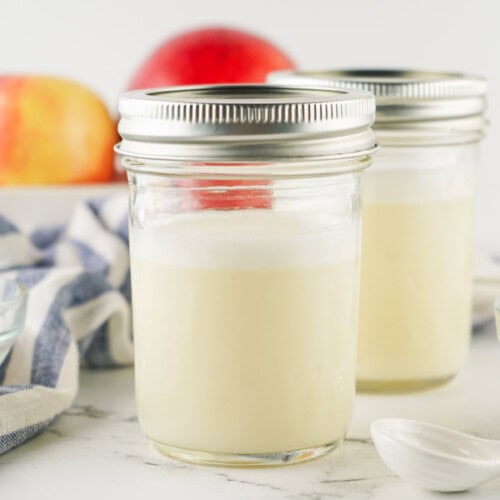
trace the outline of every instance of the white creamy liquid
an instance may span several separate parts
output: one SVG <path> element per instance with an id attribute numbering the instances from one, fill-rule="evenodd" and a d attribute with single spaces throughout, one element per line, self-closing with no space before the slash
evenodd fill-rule
<path id="1" fill-rule="evenodd" d="M 443 380 L 457 373 L 467 351 L 470 334 L 471 286 L 471 255 L 473 207 L 472 185 L 458 169 L 423 172 L 381 172 L 366 178 L 363 214 L 362 265 L 361 278 L 359 350 L 357 377 L 361 389 L 373 382 L 395 384 L 411 381 L 422 383 Z"/>
<path id="2" fill-rule="evenodd" d="M 206 212 L 177 217 L 161 228 L 133 229 L 131 233 L 131 253 L 136 361 L 136 396 L 140 423 L 148 437 L 158 443 L 178 448 L 218 453 L 261 453 L 289 451 L 331 444 L 344 438 L 350 420 L 354 394 L 356 345 L 358 274 L 355 228 L 339 227 L 326 232 L 312 228 L 309 222 L 267 211 L 246 211 Z"/>

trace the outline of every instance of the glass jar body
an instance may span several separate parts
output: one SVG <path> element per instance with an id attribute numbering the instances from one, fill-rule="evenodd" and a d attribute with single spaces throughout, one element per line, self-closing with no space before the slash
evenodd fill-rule
<path id="1" fill-rule="evenodd" d="M 384 146 L 364 180 L 363 229 L 359 351 L 357 377 L 358 389 L 373 391 L 404 391 L 438 385 L 452 378 L 460 369 L 468 348 L 471 328 L 471 259 L 473 235 L 475 173 L 478 161 L 478 143 L 439 146 L 404 147 Z"/>
<path id="2" fill-rule="evenodd" d="M 131 232 L 130 239 L 136 370 L 136 397 L 139 420 L 146 435 L 162 453 L 189 461 L 225 465 L 272 465 L 306 460 L 328 452 L 344 438 L 350 421 L 355 389 L 359 271 L 359 173 L 281 178 L 265 175 L 242 180 L 233 178 L 245 165 L 225 166 L 228 176 L 198 174 L 194 176 L 159 175 L 131 169 L 125 162 L 129 171 Z"/>

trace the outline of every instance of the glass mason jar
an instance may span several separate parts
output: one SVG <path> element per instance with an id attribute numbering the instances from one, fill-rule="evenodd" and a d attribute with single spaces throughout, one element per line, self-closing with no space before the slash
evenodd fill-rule
<path id="1" fill-rule="evenodd" d="M 273 75 L 270 81 L 320 85 L 324 87 L 365 89 L 374 92 L 377 102 L 377 115 L 374 129 L 382 149 L 363 183 L 363 222 L 359 349 L 357 376 L 358 389 L 372 391 L 407 391 L 439 385 L 451 379 L 461 368 L 468 349 L 471 329 L 471 260 L 476 169 L 478 164 L 478 142 L 483 137 L 486 83 L 482 78 L 456 74 L 397 71 L 350 70 Z"/>
<path id="2" fill-rule="evenodd" d="M 275 86 L 201 86 L 129 92 L 120 99 L 120 132 L 123 139 L 117 150 L 128 173 L 130 193 L 130 242 L 136 370 L 136 400 L 140 426 L 161 453 L 192 462 L 228 465 L 270 465 L 303 461 L 331 451 L 345 436 L 350 420 L 355 389 L 358 296 L 359 220 L 359 184 L 361 172 L 370 164 L 375 139 L 370 127 L 375 115 L 374 96 L 364 92 L 282 88 Z"/>

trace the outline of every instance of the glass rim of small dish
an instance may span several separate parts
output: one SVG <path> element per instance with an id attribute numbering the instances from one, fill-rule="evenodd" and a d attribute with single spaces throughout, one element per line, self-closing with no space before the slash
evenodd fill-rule
<path id="1" fill-rule="evenodd" d="M 12 277 L 5 277 L 0 275 L 0 283 L 13 283 L 16 287 L 16 292 L 14 296 L 7 299 L 0 298 L 0 312 L 16 305 L 20 305 L 27 300 L 29 290 L 25 285 L 18 280 Z"/>

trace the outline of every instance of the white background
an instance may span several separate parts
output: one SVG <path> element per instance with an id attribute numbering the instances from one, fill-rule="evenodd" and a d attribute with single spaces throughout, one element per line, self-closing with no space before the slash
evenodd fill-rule
<path id="1" fill-rule="evenodd" d="M 140 63 L 156 45 L 166 38 L 182 30 L 209 24 L 236 26 L 255 32 L 276 42 L 303 68 L 352 67 L 391 67 L 445 70 L 478 73 L 488 78 L 490 85 L 488 115 L 492 124 L 482 149 L 483 155 L 478 187 L 477 240 L 483 246 L 500 248 L 500 169 L 496 148 L 500 131 L 500 59 L 493 47 L 500 47 L 500 8 L 496 0 L 271 0 L 250 0 L 246 2 L 235 0 L 115 0 L 0 0 L 0 73 L 47 73 L 72 78 L 91 87 L 103 97 L 114 112 L 119 95 Z"/>

